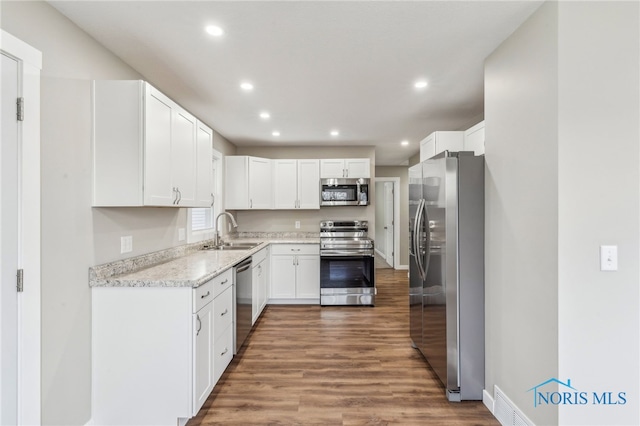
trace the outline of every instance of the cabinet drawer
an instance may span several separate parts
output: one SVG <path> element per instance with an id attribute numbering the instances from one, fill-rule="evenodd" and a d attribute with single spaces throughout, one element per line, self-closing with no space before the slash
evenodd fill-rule
<path id="1" fill-rule="evenodd" d="M 202 307 L 211 302 L 214 298 L 213 280 L 211 280 L 193 290 L 193 313 L 198 312 Z"/>
<path id="2" fill-rule="evenodd" d="M 215 277 L 211 280 L 213 283 L 213 292 L 214 298 L 220 294 L 227 289 L 230 288 L 233 283 L 233 269 L 228 269 L 228 270 Z"/>
<path id="3" fill-rule="evenodd" d="M 229 288 L 214 299 L 213 309 L 214 323 L 213 325 L 214 329 L 214 341 L 219 338 L 226 329 L 233 321 L 233 288 Z"/>
<path id="4" fill-rule="evenodd" d="M 273 244 L 272 247 L 272 255 L 298 255 L 300 254 L 319 255 L 319 244 Z"/>
<path id="5" fill-rule="evenodd" d="M 233 358 L 233 327 L 229 326 L 222 334 L 219 338 L 215 340 L 214 347 L 214 384 L 218 381 Z"/>

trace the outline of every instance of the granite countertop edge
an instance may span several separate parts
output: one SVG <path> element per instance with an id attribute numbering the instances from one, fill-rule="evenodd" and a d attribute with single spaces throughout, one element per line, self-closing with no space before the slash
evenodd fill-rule
<path id="1" fill-rule="evenodd" d="M 100 265 L 89 269 L 89 286 L 93 288 L 125 287 L 138 288 L 152 287 L 157 288 L 196 288 L 231 268 L 236 264 L 271 244 L 319 244 L 319 237 L 263 237 L 246 235 L 246 237 L 234 238 L 229 240 L 251 243 L 259 242 L 258 246 L 247 250 L 219 251 L 201 249 L 207 242 L 192 244 L 176 248 Z"/>

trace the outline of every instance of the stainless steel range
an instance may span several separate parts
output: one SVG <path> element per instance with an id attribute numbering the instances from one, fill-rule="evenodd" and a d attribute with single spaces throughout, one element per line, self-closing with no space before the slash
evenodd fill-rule
<path id="1" fill-rule="evenodd" d="M 323 220 L 320 224 L 320 257 L 321 261 L 320 274 L 320 305 L 365 305 L 374 306 L 376 293 L 375 282 L 374 248 L 373 241 L 367 237 L 368 221 Z"/>

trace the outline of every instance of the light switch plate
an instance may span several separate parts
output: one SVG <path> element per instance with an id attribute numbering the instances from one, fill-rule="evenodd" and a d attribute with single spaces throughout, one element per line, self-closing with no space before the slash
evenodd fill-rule
<path id="1" fill-rule="evenodd" d="M 600 246 L 600 267 L 601 271 L 617 271 L 618 267 L 618 259 L 617 246 L 606 246 L 602 245 L 604 246 Z"/>
<path id="2" fill-rule="evenodd" d="M 179 228 L 178 231 L 178 241 L 184 241 L 186 238 L 186 233 L 185 228 Z"/>
<path id="3" fill-rule="evenodd" d="M 295 229 L 300 229 L 300 221 L 295 221 Z"/>

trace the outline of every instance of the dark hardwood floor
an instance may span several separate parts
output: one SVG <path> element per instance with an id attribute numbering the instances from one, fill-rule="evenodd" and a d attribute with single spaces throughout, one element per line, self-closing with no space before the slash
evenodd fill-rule
<path id="1" fill-rule="evenodd" d="M 383 269 L 376 272 L 378 292 L 376 307 L 268 306 L 239 354 L 234 359 L 197 416 L 189 421 L 188 426 L 221 424 L 257 425 L 500 425 L 480 401 L 448 403 L 443 388 L 432 370 L 410 343 L 407 272 Z"/>

